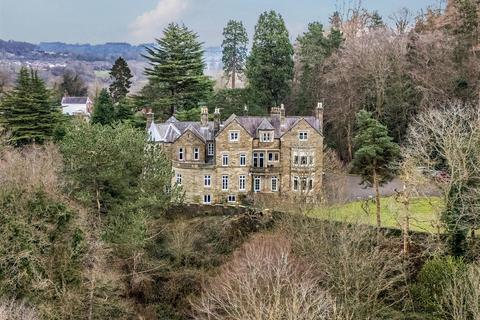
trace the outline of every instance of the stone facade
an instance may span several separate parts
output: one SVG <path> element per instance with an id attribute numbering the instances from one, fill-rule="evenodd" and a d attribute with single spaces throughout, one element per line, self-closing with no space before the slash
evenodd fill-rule
<path id="1" fill-rule="evenodd" d="M 317 107 L 315 116 L 307 117 L 286 117 L 283 107 L 272 108 L 270 117 L 240 117 L 232 114 L 223 124 L 219 120 L 219 111 L 215 110 L 214 121 L 208 121 L 208 108 L 202 108 L 202 114 L 199 122 L 181 122 L 172 117 L 164 123 L 157 124 L 149 121 L 147 128 L 152 141 L 162 144 L 171 158 L 174 172 L 173 182 L 182 186 L 185 192 L 186 201 L 192 203 L 239 203 L 245 197 L 252 195 L 267 195 L 273 197 L 303 195 L 314 197 L 320 194 L 322 183 L 323 153 L 323 137 L 322 132 L 323 108 L 320 103 Z"/>

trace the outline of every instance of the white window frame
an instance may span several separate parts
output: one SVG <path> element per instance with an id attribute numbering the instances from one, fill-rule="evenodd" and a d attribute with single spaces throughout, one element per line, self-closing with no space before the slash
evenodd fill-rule
<path id="1" fill-rule="evenodd" d="M 211 201 L 211 195 L 209 194 L 207 194 L 203 196 L 203 204 L 209 204 L 213 203 Z"/>
<path id="2" fill-rule="evenodd" d="M 261 192 L 261 177 L 257 176 L 255 176 L 254 179 L 254 192 L 256 193 Z M 258 183 L 258 189 L 257 186 L 257 181 Z"/>
<path id="3" fill-rule="evenodd" d="M 300 131 L 298 137 L 300 141 L 308 141 L 308 131 Z"/>
<path id="4" fill-rule="evenodd" d="M 239 178 L 239 191 L 246 191 L 246 175 L 240 175 Z"/>
<path id="5" fill-rule="evenodd" d="M 181 146 L 178 150 L 178 160 L 181 161 L 185 161 L 185 154 L 183 146 L 182 148 Z"/>
<path id="6" fill-rule="evenodd" d="M 223 167 L 227 167 L 229 164 L 229 155 L 227 154 L 222 154 L 222 165 Z"/>
<path id="7" fill-rule="evenodd" d="M 229 142 L 237 142 L 239 141 L 240 133 L 238 130 L 233 130 L 235 131 L 229 131 Z"/>
<path id="8" fill-rule="evenodd" d="M 194 160 L 199 160 L 200 156 L 200 152 L 198 151 L 200 151 L 199 147 L 194 147 L 193 150 Z"/>
<path id="9" fill-rule="evenodd" d="M 227 202 L 230 203 L 235 203 L 237 202 L 236 197 L 236 195 L 228 195 L 227 198 Z"/>
<path id="10" fill-rule="evenodd" d="M 260 141 L 263 142 L 272 142 L 273 140 L 273 132 L 269 131 L 261 131 L 260 136 Z"/>
<path id="11" fill-rule="evenodd" d="M 206 188 L 210 188 L 211 186 L 211 175 L 204 175 L 204 187 Z"/>
<path id="12" fill-rule="evenodd" d="M 207 155 L 209 156 L 213 156 L 214 154 L 214 144 L 212 143 L 208 143 L 207 146 Z"/>
<path id="13" fill-rule="evenodd" d="M 278 178 L 276 176 L 272 176 L 271 179 L 271 191 L 273 192 L 277 192 L 278 190 Z"/>
<path id="14" fill-rule="evenodd" d="M 176 184 L 180 186 L 182 185 L 182 175 L 180 173 L 176 173 Z"/>
<path id="15" fill-rule="evenodd" d="M 243 153 L 239 155 L 239 165 L 242 166 L 246 166 L 246 154 Z"/>
<path id="16" fill-rule="evenodd" d="M 227 175 L 223 175 L 222 178 L 222 191 L 228 191 L 229 183 L 229 176 Z"/>

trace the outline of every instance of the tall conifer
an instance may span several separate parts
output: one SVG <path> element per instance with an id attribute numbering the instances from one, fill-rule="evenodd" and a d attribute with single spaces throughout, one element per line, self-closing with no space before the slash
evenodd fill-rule
<path id="1" fill-rule="evenodd" d="M 130 80 L 133 76 L 129 67 L 126 61 L 120 56 L 115 62 L 111 69 L 110 74 L 112 81 L 109 87 L 110 94 L 114 103 L 120 102 L 121 100 L 125 99 L 129 91 L 131 84 L 131 80 Z"/>
<path id="2" fill-rule="evenodd" d="M 293 76 L 293 47 L 289 39 L 289 34 L 287 30 L 282 16 L 274 11 L 269 11 L 261 14 L 255 29 L 252 51 L 247 60 L 246 74 L 249 82 L 249 85 L 256 102 L 269 109 L 283 102 L 290 91 L 290 87 Z"/>
<path id="3" fill-rule="evenodd" d="M 55 128 L 57 124 L 59 111 L 54 108 L 50 102 L 50 97 L 43 81 L 38 77 L 37 73 L 22 66 L 20 71 L 16 86 L 12 91 L 6 94 L 0 105 L 0 121 L 7 131 L 11 143 L 18 146 L 24 145 L 30 143 L 41 143 L 53 137 Z"/>
<path id="4" fill-rule="evenodd" d="M 207 100 L 213 90 L 213 82 L 203 73 L 205 66 L 203 58 L 204 51 L 196 33 L 190 30 L 186 26 L 172 23 L 166 27 L 162 38 L 156 40 L 156 44 L 152 47 L 147 47 L 147 58 L 150 66 L 144 71 L 149 78 L 149 83 L 147 87 L 155 88 L 153 95 L 148 94 L 144 94 L 142 102 L 155 109 L 154 111 L 163 113 L 168 116 L 173 114 L 178 110 L 189 110 L 197 107 L 200 102 Z M 152 93 L 152 90 L 144 89 L 143 93 Z"/>

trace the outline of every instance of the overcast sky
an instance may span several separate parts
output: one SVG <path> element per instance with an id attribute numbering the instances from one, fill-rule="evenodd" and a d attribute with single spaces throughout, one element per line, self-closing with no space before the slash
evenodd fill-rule
<path id="1" fill-rule="evenodd" d="M 215 46 L 221 43 L 223 27 L 229 19 L 243 20 L 250 37 L 259 14 L 263 11 L 273 9 L 282 14 L 293 39 L 304 30 L 308 22 L 317 21 L 327 24 L 329 15 L 338 7 L 338 3 L 348 2 L 353 0 L 182 0 L 0 0 L 0 39 L 34 42 L 51 41 L 59 41 L 71 43 L 91 43 L 120 42 L 141 43 L 152 42 L 155 37 L 159 37 L 165 25 L 172 21 L 185 23 L 188 27 L 196 31 L 207 46 Z M 363 0 L 363 5 L 370 10 L 378 10 L 386 20 L 389 14 L 403 6 L 408 7 L 415 13 L 429 5 L 438 5 L 439 0 Z"/>

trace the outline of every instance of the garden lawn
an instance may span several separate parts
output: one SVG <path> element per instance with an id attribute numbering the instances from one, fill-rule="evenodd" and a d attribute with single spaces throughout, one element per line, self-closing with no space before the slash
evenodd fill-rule
<path id="1" fill-rule="evenodd" d="M 307 215 L 321 219 L 345 222 L 358 223 L 376 225 L 375 204 L 374 200 L 368 200 L 364 201 L 357 201 L 344 204 L 338 204 L 311 210 Z M 423 198 L 416 198 L 412 200 L 409 207 L 410 223 L 410 229 L 414 231 L 435 232 L 441 232 L 439 217 L 443 207 L 441 199 L 437 197 L 425 197 Z M 387 227 L 400 229 L 406 211 L 404 206 L 396 201 L 393 197 L 386 197 L 381 199 L 381 210 L 382 226 Z"/>

